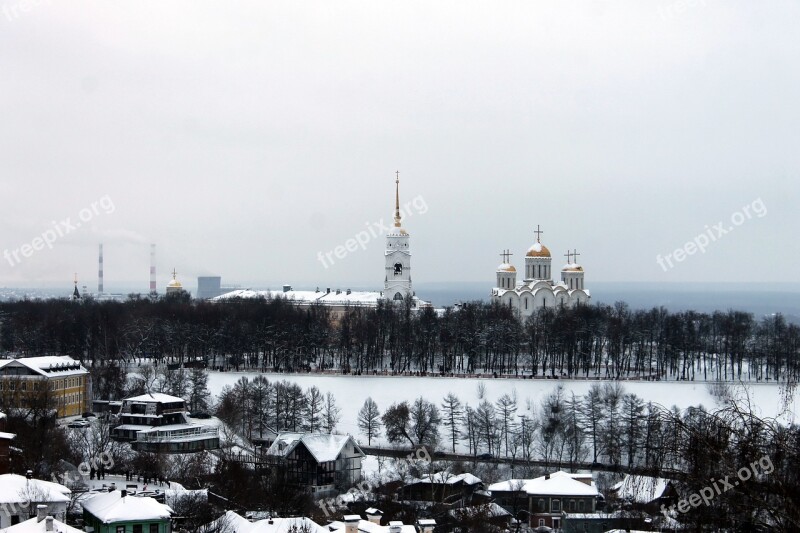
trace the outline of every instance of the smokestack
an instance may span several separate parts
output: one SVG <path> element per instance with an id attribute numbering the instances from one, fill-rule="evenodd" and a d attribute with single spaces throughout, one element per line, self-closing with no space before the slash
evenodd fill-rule
<path id="1" fill-rule="evenodd" d="M 98 277 L 98 294 L 104 294 L 103 277 L 103 246 L 102 242 L 99 246 L 99 254 Z"/>
<path id="2" fill-rule="evenodd" d="M 37 523 L 40 522 L 46 518 L 47 514 L 48 507 L 47 505 L 39 504 L 41 505 L 37 505 L 37 512 L 36 516 L 37 520 Z"/>
<path id="3" fill-rule="evenodd" d="M 151 243 L 150 262 L 150 293 L 155 295 L 156 291 L 156 270 L 155 253 L 156 245 Z"/>

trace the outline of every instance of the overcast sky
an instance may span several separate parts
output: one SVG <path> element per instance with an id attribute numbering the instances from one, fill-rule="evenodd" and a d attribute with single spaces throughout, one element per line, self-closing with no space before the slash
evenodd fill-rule
<path id="1" fill-rule="evenodd" d="M 433 2 L 427 1 L 147 2 L 0 0 L 0 252 L 0 285 L 33 287 L 58 282 L 68 285 L 75 271 L 90 287 L 96 283 L 97 243 L 104 242 L 106 289 L 137 282 L 147 290 L 150 242 L 157 243 L 160 289 L 173 266 L 191 289 L 197 275 L 220 274 L 226 283 L 383 286 L 383 238 L 379 235 L 326 266 L 318 257 L 393 216 L 395 170 L 400 170 L 402 203 L 417 199 L 405 224 L 412 237 L 414 282 L 494 280 L 501 250 L 508 247 L 519 270 L 538 223 L 558 270 L 568 249 L 578 249 L 590 289 L 592 281 L 797 281 L 800 175 L 800 4 L 792 1 L 571 1 Z M 685 245 L 689 240 L 706 247 L 704 254 Z M 51 248 L 35 240 L 43 235 L 53 242 Z"/>

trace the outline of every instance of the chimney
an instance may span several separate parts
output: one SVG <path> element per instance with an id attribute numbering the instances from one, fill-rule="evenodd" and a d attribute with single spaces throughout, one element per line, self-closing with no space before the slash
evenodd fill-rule
<path id="1" fill-rule="evenodd" d="M 48 509 L 47 505 L 39 504 L 36 509 L 36 513 L 37 523 L 42 522 L 40 521 L 44 520 L 47 515 L 47 509 Z"/>
<path id="2" fill-rule="evenodd" d="M 120 492 L 121 498 L 125 498 L 127 495 L 127 490 L 125 489 L 121 489 Z"/>
<path id="3" fill-rule="evenodd" d="M 548 473 L 546 474 L 545 475 L 545 480 L 549 480 L 550 478 L 550 474 Z"/>
<path id="4" fill-rule="evenodd" d="M 54 524 L 54 518 L 51 516 L 47 516 L 45 520 L 45 531 L 55 531 Z"/>
<path id="5" fill-rule="evenodd" d="M 376 508 L 368 508 L 365 512 L 368 521 L 375 524 L 380 525 L 382 511 Z"/>
<path id="6" fill-rule="evenodd" d="M 437 522 L 433 519 L 419 519 L 418 522 L 418 528 L 421 533 L 433 533 Z"/>
<path id="7" fill-rule="evenodd" d="M 330 294 L 331 290 L 332 289 L 328 288 L 326 290 L 326 294 Z"/>
<path id="8" fill-rule="evenodd" d="M 32 470 L 27 470 L 26 473 L 26 479 L 31 480 L 32 478 L 33 473 Z"/>
<path id="9" fill-rule="evenodd" d="M 358 533 L 358 525 L 361 518 L 359 515 L 347 515 L 342 518 L 345 524 L 345 533 Z"/>
<path id="10" fill-rule="evenodd" d="M 389 529 L 390 533 L 400 533 L 402 529 L 403 525 L 402 521 L 393 521 L 389 522 Z"/>
<path id="11" fill-rule="evenodd" d="M 156 294 L 156 259 L 155 261 L 156 245 L 151 243 L 150 260 L 150 294 Z"/>
<path id="12" fill-rule="evenodd" d="M 290 285 L 283 285 L 283 291 L 284 293 L 288 292 L 292 290 L 292 286 Z"/>

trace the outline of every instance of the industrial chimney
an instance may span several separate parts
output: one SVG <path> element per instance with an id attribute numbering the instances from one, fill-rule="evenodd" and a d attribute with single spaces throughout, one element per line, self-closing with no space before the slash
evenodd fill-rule
<path id="1" fill-rule="evenodd" d="M 101 242 L 99 245 L 99 254 L 98 277 L 98 295 L 102 295 L 104 293 L 103 268 L 103 245 Z"/>
<path id="2" fill-rule="evenodd" d="M 155 253 L 156 245 L 151 243 L 150 260 L 150 294 L 156 294 L 156 270 Z"/>

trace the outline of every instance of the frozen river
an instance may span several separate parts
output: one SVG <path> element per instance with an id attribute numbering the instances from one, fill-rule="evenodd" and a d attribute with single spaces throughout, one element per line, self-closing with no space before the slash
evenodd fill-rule
<path id="1" fill-rule="evenodd" d="M 323 394 L 331 391 L 342 411 L 342 419 L 336 431 L 351 434 L 362 440 L 357 424 L 357 414 L 367 397 L 373 397 L 382 413 L 392 403 L 404 400 L 412 401 L 420 395 L 440 406 L 443 397 L 452 391 L 465 403 L 475 407 L 480 403 L 478 389 L 480 384 L 485 385 L 485 397 L 493 403 L 504 394 L 516 391 L 518 402 L 518 415 L 531 414 L 527 407 L 529 403 L 537 410 L 540 400 L 561 384 L 567 394 L 585 395 L 593 383 L 604 382 L 577 380 L 540 380 L 473 378 L 413 377 L 381 376 L 352 376 L 308 374 L 278 374 L 266 373 L 270 381 L 285 380 L 296 383 L 305 390 L 311 386 L 317 386 Z M 709 385 L 703 382 L 652 382 L 626 381 L 621 383 L 625 391 L 634 393 L 642 399 L 669 407 L 676 405 L 680 408 L 702 405 L 710 409 L 717 406 L 717 402 L 710 392 Z M 761 416 L 775 416 L 781 409 L 781 388 L 775 384 L 750 384 L 746 387 L 752 403 L 757 406 Z M 243 375 L 251 379 L 259 374 L 252 372 L 210 372 L 209 387 L 215 399 L 225 385 L 234 385 Z M 796 396 L 790 406 L 791 412 L 796 413 L 800 403 Z M 745 391 L 742 385 L 731 385 L 741 396 Z"/>

